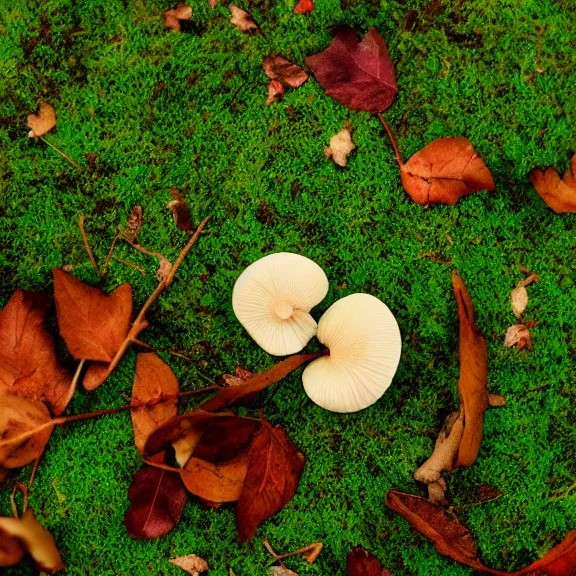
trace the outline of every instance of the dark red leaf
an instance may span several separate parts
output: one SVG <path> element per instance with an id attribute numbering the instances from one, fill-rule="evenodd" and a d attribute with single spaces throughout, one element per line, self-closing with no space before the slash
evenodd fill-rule
<path id="1" fill-rule="evenodd" d="M 172 187 L 169 191 L 172 197 L 172 200 L 168 202 L 167 206 L 172 212 L 176 226 L 180 229 L 187 232 L 193 232 L 194 227 L 189 207 L 184 196 L 179 192 L 177 188 Z"/>
<path id="2" fill-rule="evenodd" d="M 368 551 L 360 547 L 357 547 L 352 549 L 347 558 L 347 576 L 394 576 L 387 569 L 383 568 L 380 561 L 372 554 Z"/>
<path id="3" fill-rule="evenodd" d="M 306 59 L 306 63 L 311 69 L 316 79 L 328 95 L 353 110 L 373 112 L 381 112 L 390 107 L 397 92 L 397 88 L 394 65 L 390 59 L 385 42 L 380 34 L 372 27 L 359 44 L 356 31 L 348 26 L 342 26 L 336 29 L 333 40 L 327 49 Z"/>
<path id="4" fill-rule="evenodd" d="M 537 573 L 535 574 L 546 574 L 550 576 L 576 576 L 576 530 L 570 531 L 562 542 L 551 550 L 540 560 L 521 570 L 517 574 L 519 575 Z"/>
<path id="5" fill-rule="evenodd" d="M 237 505 L 237 523 L 241 542 L 251 538 L 260 523 L 283 508 L 294 497 L 304 466 L 304 458 L 283 429 L 277 427 L 273 428 L 267 421 L 262 420 L 262 427 L 255 435 L 250 452 L 250 460 L 243 490 Z"/>

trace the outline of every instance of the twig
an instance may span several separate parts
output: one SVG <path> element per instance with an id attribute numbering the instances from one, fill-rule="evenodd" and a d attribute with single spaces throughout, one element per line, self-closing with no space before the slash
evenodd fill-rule
<path id="1" fill-rule="evenodd" d="M 34 464 L 32 470 L 30 479 L 28 485 L 28 489 L 29 491 L 32 487 L 37 471 L 39 467 L 40 461 L 42 457 L 42 455 L 40 455 L 34 462 Z"/>
<path id="2" fill-rule="evenodd" d="M 158 252 L 150 251 L 145 248 L 140 244 L 132 241 L 128 239 L 125 239 L 126 242 L 135 249 L 146 255 L 158 258 L 160 261 L 165 260 L 169 260 L 165 256 Z"/>
<path id="3" fill-rule="evenodd" d="M 128 261 L 127 261 L 113 255 L 112 259 L 130 267 L 140 272 L 143 277 L 146 277 L 146 273 L 144 269 L 137 265 Z"/>
<path id="4" fill-rule="evenodd" d="M 76 168 L 83 171 L 87 169 L 81 166 L 77 163 L 68 155 L 61 150 L 49 141 L 45 138 L 45 137 L 41 136 L 39 138 L 43 141 L 60 155 L 68 161 Z"/>
<path id="5" fill-rule="evenodd" d="M 79 363 L 70 385 L 68 392 L 63 402 L 64 406 L 68 405 L 72 399 L 75 393 L 80 375 L 86 361 L 84 358 Z"/>
<path id="6" fill-rule="evenodd" d="M 105 275 L 107 271 L 108 266 L 112 257 L 114 249 L 118 239 L 119 239 L 120 232 L 117 230 L 113 239 L 108 253 L 103 266 L 102 275 Z"/>
<path id="7" fill-rule="evenodd" d="M 84 243 L 85 247 L 92 265 L 100 277 L 100 271 L 97 264 L 91 249 L 84 227 L 85 215 L 81 215 L 79 219 L 79 226 Z"/>
<path id="8" fill-rule="evenodd" d="M 446 260 L 448 261 L 441 260 L 435 256 L 430 252 L 426 252 L 428 253 L 419 254 L 417 257 L 418 259 L 427 258 L 434 262 L 445 265 L 451 265 L 454 263 L 450 260 Z"/>
<path id="9" fill-rule="evenodd" d="M 168 349 L 159 348 L 149 345 L 142 341 L 138 339 L 134 339 L 132 343 L 148 350 L 154 351 L 158 352 L 158 351 L 167 353 L 180 358 L 184 359 L 188 361 L 193 361 L 185 355 L 175 351 Z"/>
<path id="10" fill-rule="evenodd" d="M 401 156 L 391 129 L 387 122 L 381 113 L 378 113 L 378 118 L 384 127 L 386 131 L 394 151 L 395 156 L 399 166 L 403 166 L 404 163 Z"/>
<path id="11" fill-rule="evenodd" d="M 18 509 L 15 501 L 15 497 L 17 490 L 21 491 L 23 495 L 23 502 L 22 513 L 25 513 L 28 507 L 28 490 L 21 482 L 16 482 L 13 489 L 11 496 L 11 505 L 13 514 L 16 519 L 19 519 Z"/>

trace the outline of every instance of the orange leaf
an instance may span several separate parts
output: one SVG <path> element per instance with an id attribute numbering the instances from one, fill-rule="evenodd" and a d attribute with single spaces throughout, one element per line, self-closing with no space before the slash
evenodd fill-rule
<path id="1" fill-rule="evenodd" d="M 570 167 L 567 170 L 562 180 L 557 171 L 551 167 L 544 172 L 539 169 L 535 169 L 530 172 L 530 179 L 536 191 L 548 206 L 553 209 L 556 213 L 576 212 L 576 154 L 572 158 Z"/>
<path id="2" fill-rule="evenodd" d="M 56 126 L 56 115 L 54 107 L 48 103 L 42 102 L 40 105 L 40 109 L 38 115 L 30 114 L 27 118 L 27 125 L 31 130 L 30 137 L 38 137 L 42 136 Z"/>
<path id="3" fill-rule="evenodd" d="M 0 567 L 12 566 L 20 562 L 25 555 L 25 551 L 18 539 L 8 535 L 5 531 L 0 528 Z"/>
<path id="4" fill-rule="evenodd" d="M 541 573 L 551 576 L 572 576 L 576 574 L 576 530 L 570 531 L 562 542 L 551 550 L 541 559 L 521 570 L 516 574 L 520 575 L 524 574 Z"/>
<path id="5" fill-rule="evenodd" d="M 480 156 L 478 156 L 468 139 L 460 137 L 447 137 L 433 141 L 411 157 L 406 163 L 401 165 L 401 178 L 404 188 L 416 203 L 425 205 L 439 203 L 454 205 L 460 197 L 474 193 L 480 190 L 494 190 L 495 186 L 491 173 Z"/>
<path id="6" fill-rule="evenodd" d="M 304 14 L 313 11 L 315 7 L 313 1 L 314 0 L 299 0 L 294 9 L 294 13 L 297 14 Z"/>

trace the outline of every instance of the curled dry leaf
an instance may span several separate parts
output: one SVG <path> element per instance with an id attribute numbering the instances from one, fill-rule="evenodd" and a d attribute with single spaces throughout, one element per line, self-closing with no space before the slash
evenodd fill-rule
<path id="1" fill-rule="evenodd" d="M 52 337 L 44 327 L 46 308 L 44 298 L 39 294 L 17 290 L 0 313 L 0 394 L 12 394 L 46 402 L 50 407 L 55 415 L 61 414 L 66 407 L 71 380 L 70 375 L 59 363 L 56 356 Z"/>
<path id="2" fill-rule="evenodd" d="M 511 300 L 511 306 L 514 314 L 517 318 L 521 318 L 527 306 L 528 302 L 528 294 L 526 288 L 523 286 L 518 286 L 511 291 L 510 302 Z"/>
<path id="3" fill-rule="evenodd" d="M 545 171 L 538 169 L 531 170 L 530 179 L 537 192 L 547 205 L 557 213 L 576 212 L 576 154 L 572 158 L 570 166 L 567 170 L 562 180 L 556 169 L 550 167 Z"/>
<path id="4" fill-rule="evenodd" d="M 128 494 L 131 504 L 125 516 L 124 521 L 128 534 L 134 539 L 148 539 L 161 537 L 171 531 L 180 520 L 187 498 L 186 490 L 179 474 L 152 467 L 146 466 L 137 472 L 133 478 Z"/>
<path id="5" fill-rule="evenodd" d="M 175 187 L 170 188 L 170 193 L 173 199 L 167 203 L 167 207 L 172 211 L 176 226 L 180 229 L 187 232 L 192 232 L 194 228 L 189 207 L 184 197 Z"/>
<path id="6" fill-rule="evenodd" d="M 294 13 L 297 14 L 304 14 L 313 11 L 315 7 L 313 1 L 314 0 L 299 0 L 294 9 Z"/>
<path id="7" fill-rule="evenodd" d="M 283 86 L 288 87 L 297 88 L 306 82 L 308 78 L 308 74 L 300 67 L 280 55 L 272 55 L 264 58 L 262 65 L 265 73 L 270 79 L 279 81 Z"/>
<path id="8" fill-rule="evenodd" d="M 143 221 L 143 210 L 141 206 L 135 205 L 131 210 L 128 216 L 126 229 L 119 227 L 119 233 L 121 238 L 129 242 L 134 242 L 141 228 Z"/>
<path id="9" fill-rule="evenodd" d="M 223 374 L 221 377 L 221 385 L 233 387 L 243 385 L 249 379 L 254 376 L 254 374 L 238 365 L 235 371 L 235 375 L 227 374 Z"/>
<path id="10" fill-rule="evenodd" d="M 316 79 L 328 95 L 351 109 L 372 112 L 382 112 L 391 106 L 397 91 L 394 65 L 389 56 L 383 37 L 372 27 L 359 44 L 356 31 L 348 26 L 340 26 L 335 31 L 333 40 L 328 48 L 317 54 L 306 58 L 306 63 L 312 71 Z"/>
<path id="11" fill-rule="evenodd" d="M 325 155 L 329 160 L 331 157 L 335 164 L 344 167 L 347 163 L 347 158 L 354 149 L 356 147 L 352 139 L 352 135 L 349 127 L 345 127 L 331 138 L 329 147 L 325 148 Z"/>
<path id="12" fill-rule="evenodd" d="M 351 550 L 347 558 L 347 576 L 392 576 L 391 572 L 382 567 L 381 561 L 368 551 L 360 547 L 356 547 Z"/>
<path id="13" fill-rule="evenodd" d="M 282 99 L 285 92 L 284 87 L 280 81 L 276 80 L 271 80 L 271 81 L 268 87 L 268 97 L 266 101 L 266 105 L 269 106 L 274 103 Z"/>
<path id="14" fill-rule="evenodd" d="M 40 103 L 39 115 L 30 114 L 27 118 L 27 126 L 32 129 L 29 134 L 30 137 L 38 137 L 42 136 L 48 132 L 54 127 L 56 126 L 56 113 L 54 107 L 47 103 L 44 102 Z"/>
<path id="15" fill-rule="evenodd" d="M 401 178 L 403 186 L 414 202 L 424 205 L 438 203 L 453 205 L 463 196 L 482 190 L 494 191 L 495 187 L 492 176 L 481 157 L 477 154 L 469 140 L 461 137 L 447 137 L 433 141 L 411 157 L 407 162 L 401 165 Z"/>
<path id="16" fill-rule="evenodd" d="M 21 467 L 40 457 L 52 433 L 53 427 L 49 425 L 51 418 L 48 410 L 42 402 L 10 395 L 2 395 L 0 399 L 0 466 L 8 469 Z"/>
<path id="17" fill-rule="evenodd" d="M 178 381 L 169 366 L 155 353 L 140 353 L 137 357 L 135 378 L 132 393 L 131 404 L 143 404 L 138 408 L 130 411 L 134 430 L 136 448 L 142 453 L 148 437 L 160 426 L 177 415 L 177 399 L 162 401 L 163 397 L 175 395 L 179 392 Z"/>
<path id="18" fill-rule="evenodd" d="M 33 559 L 39 571 L 53 574 L 65 568 L 53 537 L 40 523 L 36 518 L 32 509 L 28 508 L 23 514 L 21 518 L 0 518 L 0 536 L 5 534 L 10 538 L 17 540 L 19 543 Z M 2 566 L 2 551 L 6 541 L 2 538 L 0 545 L 0 566 Z"/>
<path id="19" fill-rule="evenodd" d="M 509 327 L 505 336 L 504 343 L 504 347 L 509 348 L 515 346 L 517 346 L 519 350 L 526 348 L 529 350 L 533 350 L 531 338 L 530 328 L 536 326 L 540 322 L 525 322 L 527 323 L 513 325 Z"/>
<path id="20" fill-rule="evenodd" d="M 247 32 L 259 30 L 257 25 L 250 14 L 244 10 L 234 5 L 230 5 L 229 7 L 231 14 L 230 22 L 240 30 L 243 32 Z"/>
<path id="21" fill-rule="evenodd" d="M 187 572 L 192 576 L 198 576 L 200 573 L 208 571 L 209 568 L 207 562 L 202 558 L 194 554 L 176 558 L 170 560 L 171 563 L 181 568 Z"/>
<path id="22" fill-rule="evenodd" d="M 191 20 L 193 11 L 191 6 L 180 3 L 175 9 L 171 9 L 164 12 L 164 25 L 169 28 L 179 31 L 181 30 L 181 20 Z"/>

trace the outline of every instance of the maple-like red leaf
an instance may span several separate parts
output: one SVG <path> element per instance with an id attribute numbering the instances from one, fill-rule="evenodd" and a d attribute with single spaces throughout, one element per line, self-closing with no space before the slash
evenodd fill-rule
<path id="1" fill-rule="evenodd" d="M 368 551 L 360 547 L 356 547 L 351 550 L 347 558 L 347 576 L 392 576 L 392 573 L 382 567 L 381 561 Z"/>
<path id="2" fill-rule="evenodd" d="M 438 203 L 453 205 L 463 196 L 482 190 L 493 191 L 495 187 L 492 176 L 481 157 L 477 154 L 469 140 L 461 137 L 448 137 L 435 140 L 416 153 L 405 163 L 401 164 L 401 178 L 403 186 L 407 192 L 416 203 L 424 205 Z"/>
<path id="3" fill-rule="evenodd" d="M 530 172 L 530 179 L 535 189 L 545 203 L 557 213 L 572 213 L 576 212 L 576 154 L 572 158 L 570 167 L 567 170 L 563 178 L 561 179 L 556 169 L 549 167 L 545 172 L 539 169 L 535 169 Z"/>
<path id="4" fill-rule="evenodd" d="M 251 538 L 260 523 L 283 508 L 294 497 L 304 466 L 304 457 L 290 439 L 284 430 L 278 427 L 274 428 L 267 421 L 262 420 L 262 427 L 255 435 L 250 451 L 250 460 L 243 490 L 237 505 L 237 524 L 241 542 Z"/>
<path id="5" fill-rule="evenodd" d="M 46 309 L 45 298 L 39 294 L 17 290 L 0 313 L 0 394 L 8 393 L 45 402 L 51 407 L 53 414 L 58 415 L 64 411 L 69 400 L 69 391 L 71 383 L 71 376 L 59 363 L 56 356 L 52 337 L 44 328 Z"/>
<path id="6" fill-rule="evenodd" d="M 331 45 L 322 52 L 306 58 L 306 63 L 312 71 L 316 79 L 328 95 L 353 110 L 373 112 L 382 112 L 390 107 L 398 90 L 393 63 L 389 56 L 383 37 L 372 27 L 359 44 L 356 31 L 348 26 L 341 26 L 336 29 Z"/>
<path id="7" fill-rule="evenodd" d="M 549 576 L 576 576 L 576 530 L 570 531 L 562 542 L 547 553 L 544 557 L 518 572 L 517 575 L 530 574 L 546 574 Z"/>
<path id="8" fill-rule="evenodd" d="M 125 516 L 124 521 L 129 535 L 136 539 L 149 539 L 161 537 L 171 531 L 180 520 L 187 498 L 186 489 L 179 474 L 144 465 L 134 476 L 128 494 L 131 504 Z"/>

